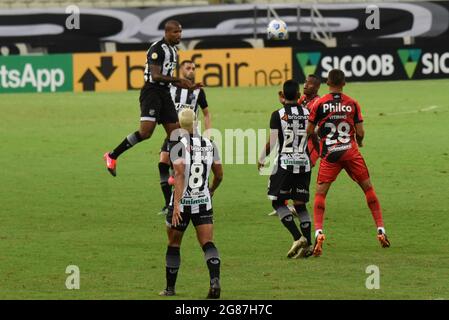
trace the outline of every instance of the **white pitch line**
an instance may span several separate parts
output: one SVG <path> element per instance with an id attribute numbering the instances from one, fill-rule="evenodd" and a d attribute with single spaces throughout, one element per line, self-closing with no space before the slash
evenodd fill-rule
<path id="1" fill-rule="evenodd" d="M 434 105 L 416 110 L 400 112 L 388 113 L 380 113 L 377 115 L 382 116 L 401 115 L 408 114 L 413 114 L 423 112 L 428 112 L 441 107 L 439 106 Z"/>

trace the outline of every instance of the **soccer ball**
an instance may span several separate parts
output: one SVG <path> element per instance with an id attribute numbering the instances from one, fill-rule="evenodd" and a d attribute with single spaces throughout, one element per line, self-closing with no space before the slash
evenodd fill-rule
<path id="1" fill-rule="evenodd" d="M 268 25 L 267 30 L 267 35 L 268 39 L 279 40 L 284 40 L 288 38 L 288 35 L 287 26 L 285 22 L 281 20 L 276 19 L 271 21 Z"/>

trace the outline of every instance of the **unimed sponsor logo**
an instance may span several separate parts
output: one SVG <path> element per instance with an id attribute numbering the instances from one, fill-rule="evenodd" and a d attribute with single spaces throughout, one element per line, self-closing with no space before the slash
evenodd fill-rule
<path id="1" fill-rule="evenodd" d="M 71 55 L 56 55 L 52 56 L 22 56 L 0 57 L 0 92 L 46 92 L 69 91 L 73 90 L 72 81 L 72 72 Z"/>

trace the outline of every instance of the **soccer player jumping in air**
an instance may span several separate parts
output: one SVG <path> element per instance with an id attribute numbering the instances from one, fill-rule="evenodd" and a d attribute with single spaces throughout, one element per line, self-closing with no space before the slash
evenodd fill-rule
<path id="1" fill-rule="evenodd" d="M 337 177 L 341 170 L 345 169 L 351 178 L 359 184 L 365 194 L 366 200 L 377 227 L 377 237 L 382 247 L 389 247 L 390 243 L 385 232 L 380 204 L 372 185 L 367 167 L 358 147 L 362 147 L 362 143 L 364 136 L 363 120 L 360 107 L 357 101 L 342 93 L 345 82 L 345 76 L 342 70 L 334 69 L 329 72 L 327 83 L 330 93 L 318 99 L 312 107 L 307 130 L 307 134 L 312 135 L 315 131 L 315 126 L 319 127 L 321 159 L 319 169 L 314 204 L 314 219 L 316 240 L 313 255 L 319 257 L 322 253 L 324 240 L 323 225 L 326 195 L 332 183 Z"/>
<path id="2" fill-rule="evenodd" d="M 140 93 L 140 104 L 141 114 L 139 131 L 130 134 L 112 151 L 103 155 L 108 171 L 114 176 L 116 176 L 116 160 L 121 154 L 140 142 L 151 137 L 158 122 L 163 125 L 168 137 L 174 129 L 179 127 L 177 115 L 174 104 L 171 98 L 169 87 L 170 83 L 176 84 L 180 87 L 190 89 L 198 89 L 202 84 L 193 84 L 190 80 L 173 77 L 173 73 L 177 66 L 177 50 L 175 46 L 180 43 L 182 30 L 180 23 L 174 20 L 168 20 L 165 25 L 165 36 L 160 40 L 153 43 L 147 53 L 147 60 L 144 75 L 145 83 Z"/>

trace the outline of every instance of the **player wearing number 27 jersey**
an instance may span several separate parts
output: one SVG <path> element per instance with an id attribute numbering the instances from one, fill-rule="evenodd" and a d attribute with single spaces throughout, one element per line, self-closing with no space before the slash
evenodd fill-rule
<path id="1" fill-rule="evenodd" d="M 369 207 L 377 227 L 378 239 L 383 247 L 389 247 L 390 245 L 385 233 L 381 209 L 377 196 L 371 183 L 369 173 L 364 160 L 359 150 L 364 137 L 363 119 L 359 103 L 342 92 L 345 82 L 345 75 L 341 70 L 335 69 L 329 72 L 327 83 L 330 93 L 325 95 L 316 101 L 312 107 L 307 133 L 312 134 L 317 126 L 319 127 L 318 134 L 320 138 L 320 154 L 321 158 L 318 175 L 314 206 L 314 220 L 316 241 L 314 251 L 315 256 L 321 255 L 324 240 L 323 225 L 325 206 L 325 199 L 331 184 L 343 168 L 353 180 L 357 182 L 364 192 Z"/>
<path id="2" fill-rule="evenodd" d="M 299 85 L 295 80 L 288 80 L 283 85 L 282 95 L 285 99 L 283 107 L 273 112 L 270 121 L 270 137 L 258 161 L 258 169 L 264 166 L 266 158 L 271 152 L 276 144 L 278 144 L 276 165 L 270 177 L 268 189 L 268 197 L 272 202 L 272 206 L 282 223 L 293 237 L 293 244 L 287 254 L 287 258 L 300 258 L 307 257 L 311 251 L 311 223 L 306 204 L 309 200 L 309 190 L 311 171 L 311 163 L 310 156 L 307 146 L 307 136 L 306 131 L 309 115 L 309 111 L 305 107 L 298 105 Z M 293 200 L 295 209 L 300 221 L 300 231 L 294 220 L 291 212 L 286 203 L 289 199 Z"/>

